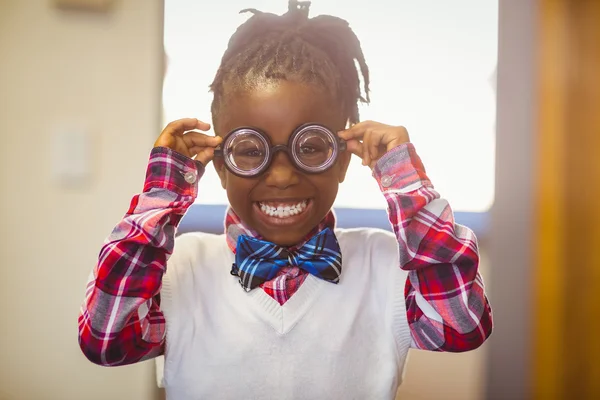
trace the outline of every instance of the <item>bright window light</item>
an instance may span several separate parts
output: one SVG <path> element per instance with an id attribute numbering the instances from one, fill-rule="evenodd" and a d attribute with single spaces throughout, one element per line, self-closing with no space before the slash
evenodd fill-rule
<path id="1" fill-rule="evenodd" d="M 456 211 L 483 212 L 490 208 L 494 197 L 495 111 L 495 72 L 497 57 L 497 36 L 498 0 L 417 1 L 411 0 L 361 0 L 312 0 L 311 15 L 330 14 L 346 19 L 360 39 L 371 74 L 371 104 L 361 109 L 361 119 L 406 126 L 436 188 L 453 206 Z M 266 12 L 283 13 L 288 8 L 285 0 L 236 0 L 206 3 L 195 0 L 165 0 L 165 23 L 164 40 L 168 63 L 163 92 L 164 122 L 190 116 L 210 121 L 210 104 L 212 97 L 208 90 L 230 36 L 249 15 L 237 13 L 242 9 L 252 7 Z M 365 208 L 385 208 L 385 203 L 369 170 L 355 158 L 351 164 L 346 182 L 342 185 L 335 206 L 340 207 Z M 204 204 L 225 204 L 227 199 L 211 166 L 201 181 L 198 202 Z"/>

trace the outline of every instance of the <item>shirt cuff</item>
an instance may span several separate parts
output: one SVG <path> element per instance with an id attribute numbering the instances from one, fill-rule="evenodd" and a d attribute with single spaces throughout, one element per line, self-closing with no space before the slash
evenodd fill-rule
<path id="1" fill-rule="evenodd" d="M 411 191 L 423 186 L 433 187 L 426 173 L 425 168 L 412 143 L 408 142 L 394 148 L 383 155 L 377 162 L 373 170 L 373 175 L 377 181 L 382 192 L 390 190 Z"/>
<path id="2" fill-rule="evenodd" d="M 182 196 L 191 196 L 196 198 L 197 194 L 198 182 L 205 170 L 203 164 L 166 147 L 154 147 L 151 152 L 146 173 L 146 178 L 144 186 L 144 192 L 148 192 L 152 189 L 166 189 Z"/>

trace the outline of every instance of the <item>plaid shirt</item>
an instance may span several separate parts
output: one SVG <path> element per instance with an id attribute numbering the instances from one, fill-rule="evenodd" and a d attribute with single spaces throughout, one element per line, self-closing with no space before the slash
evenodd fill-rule
<path id="1" fill-rule="evenodd" d="M 79 342 L 84 355 L 94 363 L 109 366 L 130 364 L 163 354 L 165 343 L 165 320 L 160 308 L 160 293 L 162 277 L 166 270 L 167 260 L 173 251 L 176 226 L 197 196 L 197 183 L 205 169 L 200 164 L 168 149 L 155 147 L 151 153 L 143 192 L 133 198 L 128 212 L 106 240 L 100 252 L 99 260 L 91 275 L 79 317 Z M 483 281 L 478 271 L 477 241 L 472 231 L 455 223 L 448 203 L 439 197 L 430 182 L 412 144 L 408 143 L 388 152 L 379 160 L 373 173 L 389 205 L 389 218 L 399 243 L 400 267 L 410 272 L 404 289 L 408 319 L 414 347 L 427 350 L 460 352 L 478 348 L 490 334 L 492 329 L 491 309 L 485 295 Z M 296 268 L 284 268 L 276 278 L 263 284 L 262 288 L 282 305 L 306 279 L 306 273 Z M 229 242 L 233 227 L 244 228 L 239 220 L 226 221 Z M 318 229 L 333 223 L 331 213 Z"/>

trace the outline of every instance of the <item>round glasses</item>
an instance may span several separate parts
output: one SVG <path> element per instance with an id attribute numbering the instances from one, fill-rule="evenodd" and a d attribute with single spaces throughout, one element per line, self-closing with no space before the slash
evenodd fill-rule
<path id="1" fill-rule="evenodd" d="M 277 151 L 285 151 L 294 165 L 305 173 L 321 173 L 330 168 L 335 162 L 340 152 L 346 150 L 346 143 L 323 125 L 310 123 L 300 126 L 291 134 L 287 145 L 272 145 L 268 136 L 262 131 L 256 128 L 242 127 L 234 130 L 225 137 L 223 143 L 215 149 L 215 156 L 224 158 L 225 166 L 234 174 L 243 177 L 255 177 L 268 169 Z"/>

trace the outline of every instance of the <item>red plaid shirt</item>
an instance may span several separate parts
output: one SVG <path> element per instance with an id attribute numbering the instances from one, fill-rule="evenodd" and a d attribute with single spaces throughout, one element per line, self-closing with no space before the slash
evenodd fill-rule
<path id="1" fill-rule="evenodd" d="M 176 226 L 197 196 L 197 182 L 204 170 L 202 166 L 190 159 L 164 148 L 155 148 L 151 154 L 143 192 L 133 198 L 128 212 L 106 240 L 100 252 L 99 259 L 88 284 L 79 319 L 79 344 L 86 357 L 94 363 L 110 366 L 130 364 L 163 354 L 165 343 L 165 320 L 160 308 L 160 293 L 162 277 L 166 270 L 167 260 L 173 251 Z M 479 258 L 476 239 L 472 231 L 454 222 L 452 210 L 433 188 L 412 144 L 408 143 L 388 152 L 379 160 L 373 173 L 388 203 L 389 218 L 399 243 L 400 267 L 410 272 L 404 290 L 409 324 L 414 347 L 428 350 L 460 352 L 478 348 L 492 331 L 491 309 L 485 295 L 483 281 L 478 271 Z M 304 281 L 305 272 L 287 268 L 271 281 L 263 284 L 263 289 L 282 305 Z"/>

